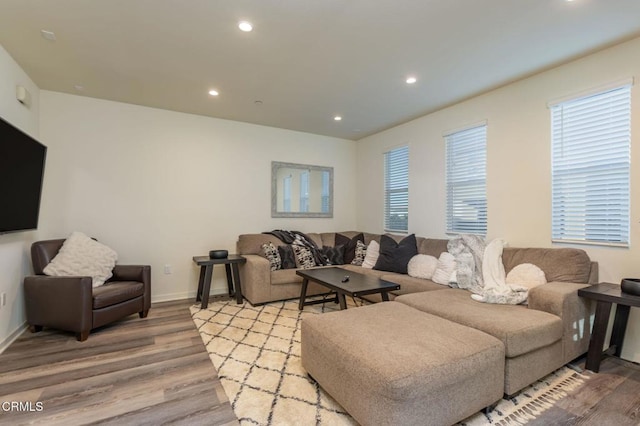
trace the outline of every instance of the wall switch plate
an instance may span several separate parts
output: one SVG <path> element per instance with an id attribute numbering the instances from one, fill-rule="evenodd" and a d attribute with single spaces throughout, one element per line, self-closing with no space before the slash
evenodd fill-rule
<path id="1" fill-rule="evenodd" d="M 164 267 L 164 274 L 172 274 L 172 266 L 169 264 L 165 264 Z"/>

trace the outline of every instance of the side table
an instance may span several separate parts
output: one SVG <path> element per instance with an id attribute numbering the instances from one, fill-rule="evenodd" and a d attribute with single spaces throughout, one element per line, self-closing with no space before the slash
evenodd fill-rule
<path id="1" fill-rule="evenodd" d="M 207 308 L 214 265 L 225 265 L 229 296 L 233 297 L 235 296 L 237 304 L 243 304 L 242 290 L 238 265 L 246 262 L 246 259 L 240 255 L 230 254 L 227 258 L 221 259 L 212 259 L 207 256 L 194 256 L 193 260 L 200 268 L 199 282 L 196 301 L 201 301 L 201 309 Z"/>
<path id="2" fill-rule="evenodd" d="M 640 296 L 636 296 L 624 293 L 622 293 L 620 285 L 609 283 L 602 283 L 578 290 L 578 296 L 597 301 L 594 323 L 592 330 L 585 368 L 598 373 L 602 356 L 602 351 L 611 310 L 612 304 L 616 303 L 617 307 L 611 336 L 607 352 L 612 351 L 614 355 L 619 357 L 621 353 L 630 309 L 630 307 L 640 307 Z"/>

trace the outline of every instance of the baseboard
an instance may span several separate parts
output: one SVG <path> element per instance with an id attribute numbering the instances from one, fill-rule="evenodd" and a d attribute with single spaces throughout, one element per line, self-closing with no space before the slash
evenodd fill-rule
<path id="1" fill-rule="evenodd" d="M 152 290 L 152 303 L 166 302 L 171 301 L 190 299 L 193 299 L 195 304 L 196 295 L 196 291 L 183 292 L 154 295 Z M 212 288 L 211 296 L 228 294 L 226 289 L 220 289 Z"/>
<path id="2" fill-rule="evenodd" d="M 0 354 L 2 354 L 6 348 L 8 348 L 12 342 L 13 343 L 28 327 L 26 322 L 23 323 L 23 324 L 19 326 L 1 342 L 0 343 Z"/>

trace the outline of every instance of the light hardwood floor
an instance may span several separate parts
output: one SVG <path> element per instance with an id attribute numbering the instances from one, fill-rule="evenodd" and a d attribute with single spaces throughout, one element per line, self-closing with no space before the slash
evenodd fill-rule
<path id="1" fill-rule="evenodd" d="M 78 343 L 72 333 L 46 329 L 36 335 L 25 331 L 0 357 L 0 401 L 40 401 L 43 405 L 42 411 L 22 412 L 0 411 L 0 424 L 15 424 L 77 425 L 81 424 L 148 425 L 171 424 L 200 425 L 215 425 L 238 424 L 199 335 L 191 319 L 188 307 L 193 301 L 154 304 L 147 318 L 139 319 L 137 314 L 91 333 L 87 341 Z"/>
<path id="2" fill-rule="evenodd" d="M 93 332 L 85 342 L 77 342 L 73 334 L 49 329 L 33 335 L 27 331 L 0 356 L 0 404 L 7 401 L 42 401 L 43 411 L 9 412 L 0 410 L 0 425 L 37 424 L 70 426 L 84 424 L 141 425 L 179 424 L 190 425 L 234 425 L 238 424 L 197 331 L 190 317 L 189 308 L 193 300 L 154 304 L 147 319 L 140 319 L 135 315 Z M 566 396 L 529 425 L 640 425 L 640 366 L 617 358 L 608 358 L 603 361 L 600 374 L 594 374 L 579 391 Z"/>

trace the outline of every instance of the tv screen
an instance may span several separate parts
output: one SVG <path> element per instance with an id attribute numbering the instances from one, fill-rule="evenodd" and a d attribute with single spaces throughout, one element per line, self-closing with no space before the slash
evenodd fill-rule
<path id="1" fill-rule="evenodd" d="M 37 228 L 45 162 L 47 147 L 0 118 L 0 233 L 12 231 L 28 230 Z"/>

